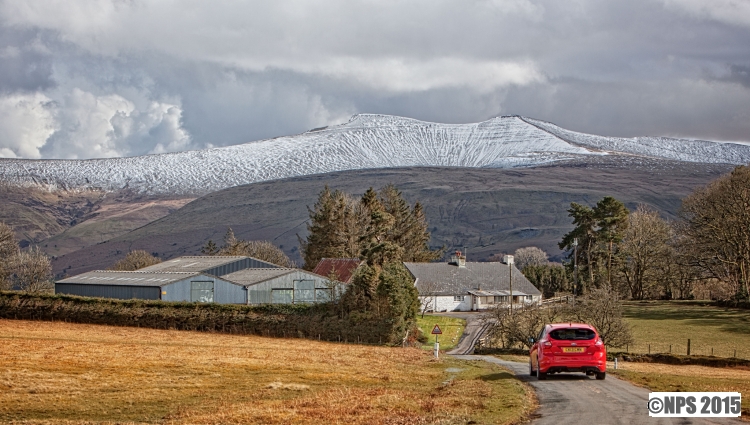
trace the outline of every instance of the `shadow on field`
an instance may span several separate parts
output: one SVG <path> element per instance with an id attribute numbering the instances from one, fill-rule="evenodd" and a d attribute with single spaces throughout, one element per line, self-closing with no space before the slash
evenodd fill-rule
<path id="1" fill-rule="evenodd" d="M 486 375 L 481 376 L 480 379 L 484 381 L 494 381 L 510 379 L 516 379 L 516 376 L 514 374 L 507 372 L 500 372 L 502 373 L 498 373 Z"/>

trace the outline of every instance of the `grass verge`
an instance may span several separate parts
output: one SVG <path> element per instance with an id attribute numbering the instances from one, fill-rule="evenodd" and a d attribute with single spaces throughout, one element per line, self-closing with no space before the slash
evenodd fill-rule
<path id="1" fill-rule="evenodd" d="M 466 362 L 448 358 L 436 360 L 423 350 L 341 344 L 297 339 L 281 339 L 184 331 L 115 327 L 57 322 L 0 320 L 0 423 L 52 423 L 121 422 L 179 424 L 216 424 L 235 423 L 258 424 L 415 424 L 518 423 L 534 408 L 533 392 L 506 370 L 485 362 Z"/>
<path id="2" fill-rule="evenodd" d="M 432 335 L 431 332 L 436 324 L 439 326 L 443 334 L 438 336 L 441 350 L 449 350 L 455 347 L 464 331 L 466 320 L 454 317 L 437 315 L 417 315 L 417 321 L 418 327 L 428 338 L 427 343 L 422 346 L 422 348 L 432 350 L 436 339 L 436 335 Z"/>
<path id="3" fill-rule="evenodd" d="M 685 365 L 673 365 L 646 363 L 619 362 L 617 370 L 612 369 L 612 363 L 609 364 L 608 372 L 640 386 L 648 388 L 653 391 L 666 392 L 700 392 L 704 391 L 719 392 L 729 391 L 734 392 L 739 392 L 743 395 L 742 400 L 742 419 L 750 422 L 750 399 L 745 395 L 750 395 L 750 369 L 741 368 L 716 368 L 703 366 Z"/>
<path id="4" fill-rule="evenodd" d="M 750 310 L 718 307 L 699 302 L 667 301 L 649 301 L 647 302 L 627 302 L 624 306 L 624 317 L 632 327 L 636 343 L 626 348 L 630 353 L 648 353 L 650 344 L 651 353 L 671 353 L 683 355 L 687 353 L 687 340 L 691 339 L 691 355 L 734 357 L 736 350 L 736 357 L 750 359 Z"/>

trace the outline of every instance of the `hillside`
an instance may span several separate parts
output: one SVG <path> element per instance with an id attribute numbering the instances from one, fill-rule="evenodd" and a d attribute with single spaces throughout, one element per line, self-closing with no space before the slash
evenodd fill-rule
<path id="1" fill-rule="evenodd" d="M 497 117 L 480 123 L 464 124 L 447 124 L 431 123 L 400 117 L 364 114 L 355 116 L 345 124 L 312 130 L 302 134 L 206 150 L 123 158 L 88 160 L 34 160 L 0 159 L 0 181 L 13 185 L 42 187 L 47 190 L 102 190 L 106 192 L 126 190 L 143 195 L 164 195 L 190 197 L 244 184 L 338 171 L 403 167 L 445 167 L 500 168 L 528 167 L 576 159 L 590 161 L 603 156 L 623 157 L 645 161 L 653 159 L 708 163 L 743 164 L 750 162 L 750 147 L 740 144 L 644 137 L 630 139 L 598 136 L 569 131 L 549 123 L 517 116 Z"/>
<path id="2" fill-rule="evenodd" d="M 304 236 L 308 205 L 312 206 L 324 185 L 355 194 L 361 194 L 370 186 L 377 188 L 394 183 L 411 203 L 418 200 L 424 204 L 432 235 L 431 245 L 450 249 L 467 247 L 470 260 L 483 260 L 496 253 L 509 252 L 524 246 L 537 245 L 559 259 L 560 252 L 555 245 L 572 226 L 566 211 L 571 201 L 592 205 L 606 195 L 615 196 L 633 210 L 638 203 L 644 203 L 662 212 L 665 217 L 672 218 L 679 208 L 681 198 L 732 168 L 726 165 L 676 162 L 606 156 L 594 161 L 573 161 L 524 169 L 470 168 L 409 168 L 351 171 L 293 178 L 234 187 L 209 194 L 158 220 L 119 237 L 58 258 L 54 261 L 55 271 L 74 274 L 93 269 L 106 268 L 131 249 L 144 249 L 165 258 L 198 253 L 207 240 L 212 239 L 220 245 L 227 227 L 231 226 L 238 237 L 245 239 L 267 239 L 278 245 L 294 259 L 299 260 L 297 235 Z"/>

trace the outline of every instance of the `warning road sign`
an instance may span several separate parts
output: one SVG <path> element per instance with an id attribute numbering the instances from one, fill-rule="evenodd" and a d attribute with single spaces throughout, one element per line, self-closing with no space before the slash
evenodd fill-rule
<path id="1" fill-rule="evenodd" d="M 436 334 L 434 335 L 442 334 L 442 332 L 439 326 L 436 324 L 432 330 L 431 334 Z"/>

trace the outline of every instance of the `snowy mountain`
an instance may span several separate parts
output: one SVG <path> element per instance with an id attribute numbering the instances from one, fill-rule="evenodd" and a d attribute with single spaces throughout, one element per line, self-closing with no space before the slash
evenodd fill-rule
<path id="1" fill-rule="evenodd" d="M 750 163 L 750 146 L 737 144 L 650 137 L 626 138 L 605 137 L 569 131 L 547 122 L 516 116 L 504 116 L 473 124 L 439 124 L 392 116 L 362 114 L 341 125 L 308 131 L 302 134 L 213 149 L 125 158 L 86 160 L 28 160 L 0 159 L 0 181 L 15 185 L 37 185 L 52 189 L 70 190 L 96 188 L 112 191 L 127 189 L 146 194 L 199 195 L 228 187 L 289 177 L 347 170 L 421 166 L 487 167 L 509 168 L 534 166 L 552 162 L 606 155 L 620 155 L 691 162 L 741 164 Z"/>

